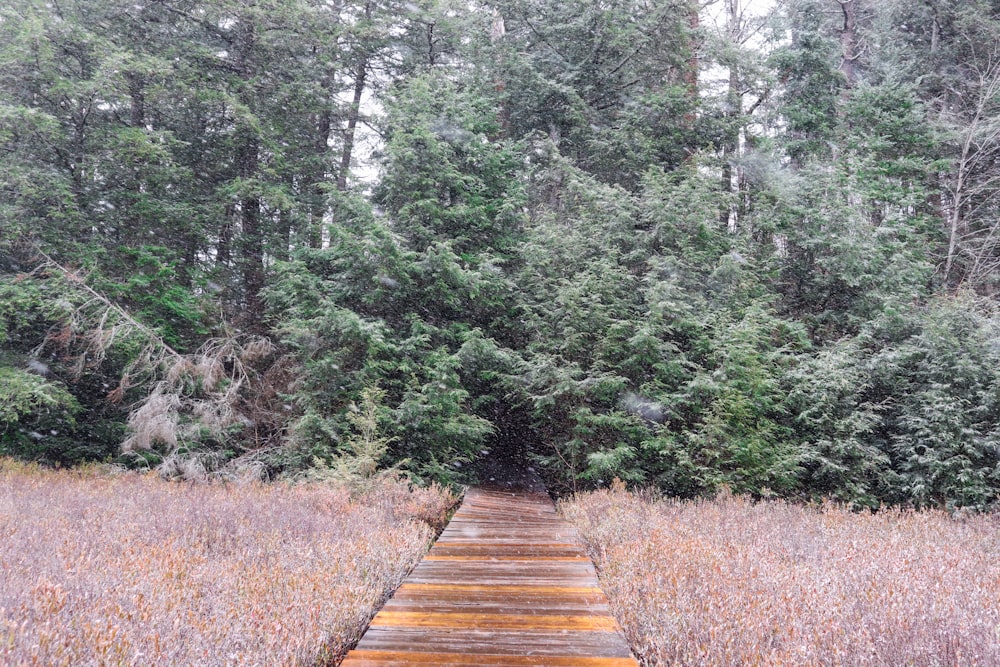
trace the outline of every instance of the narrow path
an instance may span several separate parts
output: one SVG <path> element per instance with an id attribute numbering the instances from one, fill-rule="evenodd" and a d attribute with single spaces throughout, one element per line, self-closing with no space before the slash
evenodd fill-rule
<path id="1" fill-rule="evenodd" d="M 596 573 L 573 526 L 560 517 L 546 494 L 472 489 L 438 541 L 376 617 L 354 651 L 343 661 L 342 667 L 406 667 L 415 665 L 449 667 L 515 666 L 524 667 L 637 667 L 596 579 Z"/>

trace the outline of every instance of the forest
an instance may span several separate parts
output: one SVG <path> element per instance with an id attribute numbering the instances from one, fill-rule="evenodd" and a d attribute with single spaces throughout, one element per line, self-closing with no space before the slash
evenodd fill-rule
<path id="1" fill-rule="evenodd" d="M 0 8 L 0 454 L 62 467 L 103 460 L 180 477 L 372 476 L 381 468 L 402 471 L 418 482 L 462 483 L 474 480 L 486 461 L 536 468 L 554 493 L 607 487 L 615 480 L 686 499 L 728 490 L 760 498 L 829 499 L 854 507 L 996 508 L 1000 486 L 1000 5 L 996 0 L 784 0 L 765 12 L 738 0 L 7 0 Z"/>

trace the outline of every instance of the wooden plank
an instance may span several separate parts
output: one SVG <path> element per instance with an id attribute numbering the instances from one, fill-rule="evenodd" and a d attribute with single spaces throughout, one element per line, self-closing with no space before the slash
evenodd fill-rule
<path id="1" fill-rule="evenodd" d="M 483 613 L 544 614 L 570 614 L 593 613 L 608 614 L 607 600 L 599 590 L 595 591 L 584 588 L 476 586 L 462 587 L 429 585 L 427 591 L 418 585 L 408 585 L 405 589 L 401 588 L 383 609 L 399 611 L 454 612 L 474 611 Z"/>
<path id="2" fill-rule="evenodd" d="M 635 667 L 635 661 L 631 658 L 570 656 L 572 657 L 546 656 L 474 655 L 466 655 L 447 653 L 401 652 L 359 650 L 352 652 L 350 658 L 342 663 L 342 667 L 407 667 L 411 665 L 428 665 L 444 667 Z"/>
<path id="3" fill-rule="evenodd" d="M 592 563 L 588 559 L 565 562 L 555 561 L 540 561 L 525 565 L 525 561 L 492 560 L 473 560 L 453 563 L 425 559 L 421 561 L 410 575 L 417 575 L 411 580 L 416 582 L 421 577 L 441 577 L 447 582 L 459 582 L 464 578 L 482 576 L 491 574 L 509 576 L 530 580 L 532 576 L 552 574 L 570 576 L 577 575 L 587 577 L 595 573 Z"/>
<path id="4" fill-rule="evenodd" d="M 362 650 L 407 651 L 423 651 L 437 653 L 454 653 L 464 655 L 535 655 L 542 656 L 629 657 L 629 648 L 617 633 L 555 630 L 498 630 L 489 632 L 476 629 L 411 628 L 407 627 L 376 627 L 370 627 L 357 647 Z"/>
<path id="5" fill-rule="evenodd" d="M 591 562 L 587 556 L 561 556 L 527 555 L 520 554 L 504 555 L 481 554 L 477 555 L 449 555 L 429 555 L 424 558 L 425 561 L 470 562 L 482 562 L 515 561 L 520 563 L 543 562 Z"/>
<path id="6" fill-rule="evenodd" d="M 586 630 L 612 632 L 618 631 L 618 626 L 612 617 L 600 615 L 583 615 L 579 616 L 557 615 L 521 615 L 478 613 L 429 613 L 421 611 L 411 612 L 382 610 L 371 622 L 371 627 L 385 627 L 396 626 L 430 628 L 518 629 L 531 630 Z"/>
<path id="7" fill-rule="evenodd" d="M 439 558 L 450 556 L 466 556 L 525 557 L 529 558 L 536 557 L 573 557 L 589 559 L 585 551 L 577 547 L 548 547 L 524 544 L 483 546 L 470 544 L 470 545 L 435 547 L 433 557 L 429 553 L 428 557 Z"/>
<path id="8" fill-rule="evenodd" d="M 596 586 L 574 586 L 506 585 L 497 585 L 491 586 L 472 584 L 419 584 L 407 581 L 397 590 L 397 595 L 408 592 L 424 591 L 433 593 L 452 592 L 464 595 L 468 595 L 480 592 L 490 592 L 504 595 L 533 593 L 556 596 L 563 596 L 575 594 L 591 594 L 604 597 L 600 588 Z"/>
<path id="9" fill-rule="evenodd" d="M 599 602 L 591 603 L 544 600 L 536 601 L 519 600 L 513 601 L 498 599 L 490 601 L 476 600 L 448 599 L 450 600 L 429 600 L 407 601 L 394 600 L 386 604 L 383 611 L 393 611 L 427 613 L 467 613 L 531 616 L 546 616 L 598 614 L 605 615 L 609 613 L 608 604 Z"/>
<path id="10" fill-rule="evenodd" d="M 434 546 L 376 617 L 359 643 L 342 664 L 347 667 L 438 665 L 445 667 L 638 667 L 597 583 L 595 569 L 573 527 L 556 513 L 553 503 L 545 494 L 505 492 L 469 489 L 461 507 Z"/>
<path id="11" fill-rule="evenodd" d="M 446 548 L 465 548 L 474 547 L 481 548 L 510 547 L 511 545 L 506 542 L 491 542 L 484 540 L 477 540 L 471 544 L 463 541 L 450 541 L 443 536 L 434 545 L 435 549 Z M 582 549 L 581 545 L 570 542 L 532 542 L 526 545 L 535 548 L 551 548 L 574 549 Z"/>

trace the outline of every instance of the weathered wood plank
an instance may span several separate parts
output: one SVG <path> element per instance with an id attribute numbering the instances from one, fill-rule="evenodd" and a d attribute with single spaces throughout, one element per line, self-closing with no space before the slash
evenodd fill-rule
<path id="1" fill-rule="evenodd" d="M 574 656 L 570 657 L 548 656 L 474 655 L 467 655 L 448 653 L 400 652 L 357 650 L 352 653 L 349 662 L 342 663 L 343 667 L 407 667 L 411 665 L 431 665 L 443 667 L 635 667 L 635 661 L 631 658 Z"/>
<path id="2" fill-rule="evenodd" d="M 439 665 L 443 667 L 637 667 L 596 579 L 596 573 L 573 527 L 559 517 L 546 494 L 501 492 L 473 489 L 430 552 L 375 618 L 355 650 L 342 663 L 344 667 Z"/>
<path id="3" fill-rule="evenodd" d="M 521 615 L 461 612 L 462 613 L 430 613 L 422 611 L 390 611 L 382 610 L 372 621 L 370 627 L 388 627 L 397 626 L 415 628 L 464 628 L 488 630 L 587 630 L 611 632 L 617 631 L 618 626 L 612 617 L 601 615 Z"/>
<path id="4" fill-rule="evenodd" d="M 363 650 L 408 651 L 422 651 L 438 653 L 453 653 L 465 655 L 536 655 L 540 656 L 629 657 L 629 648 L 617 633 L 584 631 L 570 632 L 562 630 L 534 630 L 530 632 L 519 630 L 504 630 L 488 631 L 464 628 L 449 628 L 370 627 L 358 648 Z"/>

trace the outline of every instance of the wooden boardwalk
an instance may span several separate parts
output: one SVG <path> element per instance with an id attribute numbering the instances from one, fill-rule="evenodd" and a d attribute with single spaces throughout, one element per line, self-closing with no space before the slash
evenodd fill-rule
<path id="1" fill-rule="evenodd" d="M 596 579 L 596 574 L 573 526 L 558 516 L 551 500 L 545 494 L 472 489 L 438 541 L 376 617 L 357 646 L 342 663 L 342 667 L 407 667 L 411 666 L 470 667 L 496 666 L 539 667 L 637 667 Z"/>

